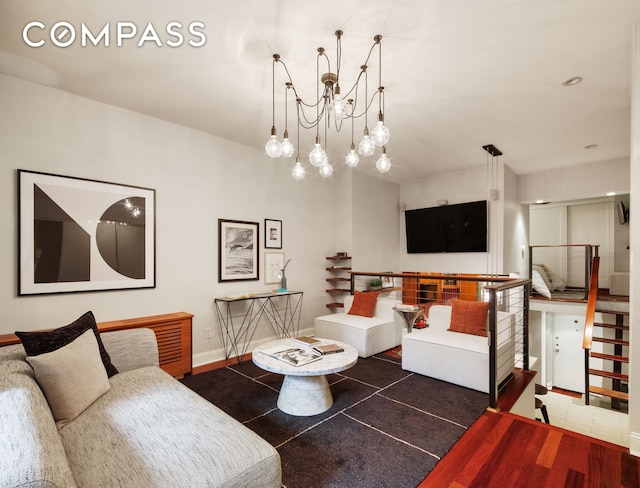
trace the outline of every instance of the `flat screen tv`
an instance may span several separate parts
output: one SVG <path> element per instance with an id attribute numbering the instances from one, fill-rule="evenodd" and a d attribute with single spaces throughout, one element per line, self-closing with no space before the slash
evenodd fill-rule
<path id="1" fill-rule="evenodd" d="M 418 209 L 405 211 L 405 222 L 407 249 L 407 253 L 444 253 L 467 252 L 487 252 L 487 200 L 481 201 Z"/>

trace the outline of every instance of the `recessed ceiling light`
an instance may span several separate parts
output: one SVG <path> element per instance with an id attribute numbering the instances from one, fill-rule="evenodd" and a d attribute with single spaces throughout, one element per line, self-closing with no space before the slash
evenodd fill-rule
<path id="1" fill-rule="evenodd" d="M 597 148 L 599 146 L 596 144 L 590 144 L 583 147 L 588 150 Z"/>
<path id="2" fill-rule="evenodd" d="M 572 77 L 568 79 L 563 82 L 562 83 L 563 86 L 572 86 L 578 84 L 583 81 L 583 78 L 578 76 L 579 77 Z"/>
<path id="3" fill-rule="evenodd" d="M 615 196 L 616 194 L 616 192 L 612 191 L 611 192 L 607 192 L 606 195 L 607 196 Z"/>
<path id="4" fill-rule="evenodd" d="M 540 199 L 539 199 L 535 201 L 536 204 L 540 204 L 544 203 L 544 200 Z"/>

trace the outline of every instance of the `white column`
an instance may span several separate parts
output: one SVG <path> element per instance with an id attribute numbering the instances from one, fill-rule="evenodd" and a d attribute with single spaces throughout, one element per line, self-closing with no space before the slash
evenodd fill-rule
<path id="1" fill-rule="evenodd" d="M 630 172 L 631 176 L 630 199 L 630 324 L 632 324 L 630 335 L 631 344 L 629 353 L 630 359 L 629 371 L 630 375 L 629 384 L 630 388 L 629 411 L 630 443 L 630 450 L 633 455 L 640 456 L 640 375 L 638 371 L 640 367 L 640 297 L 640 262 L 636 270 L 635 251 L 640 245 L 640 22 L 634 26 L 632 48 L 631 139 L 631 151 Z"/>

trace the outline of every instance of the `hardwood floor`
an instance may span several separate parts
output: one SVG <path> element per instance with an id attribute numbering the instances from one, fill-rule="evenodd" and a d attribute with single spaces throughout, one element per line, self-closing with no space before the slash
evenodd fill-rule
<path id="1" fill-rule="evenodd" d="M 473 488 L 562 487 L 568 488 L 597 487 L 640 487 L 640 458 L 632 456 L 626 448 L 508 413 L 486 411 L 442 460 L 436 466 L 418 488 L 433 487 Z"/>

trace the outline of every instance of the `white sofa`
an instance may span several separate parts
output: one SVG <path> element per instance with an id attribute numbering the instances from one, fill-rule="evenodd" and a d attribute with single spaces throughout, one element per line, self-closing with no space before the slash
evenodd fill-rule
<path id="1" fill-rule="evenodd" d="M 181 486 L 231 488 L 268 487 L 279 488 L 281 484 L 281 463 L 277 450 L 255 433 L 177 381 L 158 367 L 158 351 L 154 331 L 142 328 L 102 333 L 101 337 L 105 347 L 119 373 L 109 378 L 110 389 L 73 420 L 58 429 L 46 399 L 38 384 L 21 343 L 0 348 L 0 487 L 92 487 L 172 488 Z"/>
<path id="2" fill-rule="evenodd" d="M 429 310 L 428 327 L 424 329 L 416 329 L 402 338 L 402 369 L 487 393 L 489 392 L 489 347 L 487 337 L 457 332 L 448 331 L 451 318 L 451 305 L 434 305 Z M 498 328 L 498 384 L 509 376 L 514 366 L 515 347 L 514 332 L 514 315 L 499 311 L 497 316 Z"/>
<path id="3" fill-rule="evenodd" d="M 314 318 L 314 334 L 318 337 L 336 340 L 347 343 L 355 348 L 359 356 L 364 358 L 400 345 L 402 340 L 403 320 L 392 308 L 402 301 L 391 297 L 378 297 L 374 311 L 374 316 L 370 318 L 357 315 L 351 315 L 347 313 L 351 308 L 354 298 L 353 294 L 345 297 L 344 308 L 345 312 L 336 313 Z"/>

